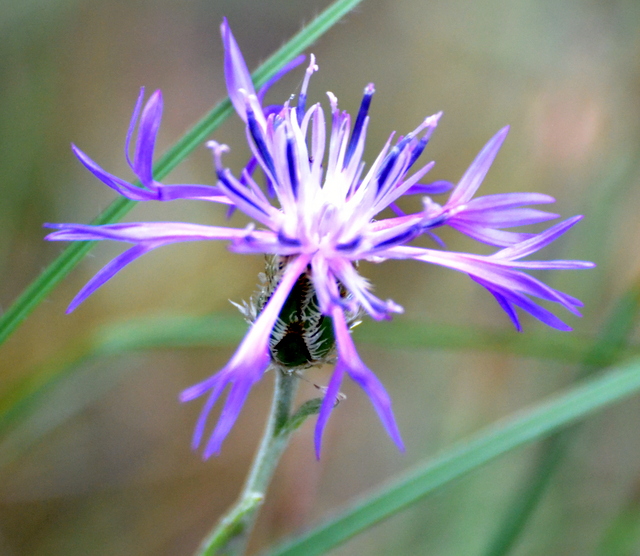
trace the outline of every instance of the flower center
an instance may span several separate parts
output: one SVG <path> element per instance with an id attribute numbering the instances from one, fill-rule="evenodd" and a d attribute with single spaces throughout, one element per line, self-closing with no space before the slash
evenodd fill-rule
<path id="1" fill-rule="evenodd" d="M 289 369 L 304 368 L 325 363 L 334 350 L 335 342 L 331 318 L 324 315 L 320 312 L 317 296 L 310 275 L 311 270 L 309 267 L 297 280 L 286 300 L 272 331 L 269 341 L 269 348 L 272 361 L 281 367 Z M 286 257 L 274 256 L 267 261 L 266 272 L 267 277 L 265 303 L 277 285 L 288 260 Z"/>

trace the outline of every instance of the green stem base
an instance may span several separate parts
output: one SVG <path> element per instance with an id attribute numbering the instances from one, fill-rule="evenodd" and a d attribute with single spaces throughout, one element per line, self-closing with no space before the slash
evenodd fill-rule
<path id="1" fill-rule="evenodd" d="M 238 499 L 205 538 L 196 552 L 194 556 L 212 556 L 217 555 L 240 556 L 245 552 L 249 537 L 257 516 L 257 512 L 265 497 L 268 486 L 278 463 L 294 428 L 288 426 L 298 381 L 297 377 L 292 373 L 275 368 L 275 389 L 268 420 L 260 446 L 255 456 L 248 476 Z"/>

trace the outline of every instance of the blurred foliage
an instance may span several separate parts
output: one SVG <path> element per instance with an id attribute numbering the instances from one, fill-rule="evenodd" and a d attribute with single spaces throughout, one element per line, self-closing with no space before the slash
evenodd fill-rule
<path id="1" fill-rule="evenodd" d="M 514 332 L 491 298 L 469 281 L 446 270 L 399 262 L 361 266 L 382 297 L 392 297 L 407 310 L 392 323 L 364 323 L 356 335 L 364 358 L 388 386 L 409 451 L 401 456 L 386 438 L 364 395 L 350 386 L 328 429 L 322 461 L 314 461 L 310 425 L 305 423 L 286 454 L 258 524 L 252 550 L 310 524 L 349 499 L 472 432 L 573 382 L 580 361 L 616 300 L 640 275 L 638 165 L 640 158 L 640 4 L 634 1 L 465 0 L 369 0 L 313 46 L 320 68 L 311 85 L 313 101 L 330 89 L 353 112 L 368 81 L 376 84 L 368 144 L 369 161 L 392 130 L 404 133 L 431 112 L 446 111 L 426 154 L 438 162 L 431 177 L 456 181 L 487 139 L 507 122 L 513 128 L 481 191 L 537 191 L 552 194 L 562 215 L 587 215 L 570 236 L 548 248 L 546 256 L 594 259 L 596 271 L 547 274 L 544 279 L 585 301 L 584 319 L 568 318 L 576 333 L 554 333 L 527 319 L 523 335 Z M 96 249 L 2 347 L 0 397 L 10 408 L 12 400 L 26 400 L 21 413 L 3 413 L 0 464 L 0 553 L 11 555 L 168 555 L 189 553 L 238 492 L 262 426 L 270 394 L 268 379 L 259 384 L 219 458 L 203 463 L 188 447 L 198 407 L 177 403 L 178 391 L 223 366 L 245 325 L 228 310 L 227 299 L 249 298 L 263 260 L 229 254 L 221 244 L 170 246 L 129 267 L 70 316 L 63 313 L 74 293 L 119 248 L 105 245 Z M 225 95 L 218 24 L 227 15 L 252 69 L 329 3 L 325 1 L 145 1 L 9 0 L 0 6 L 0 186 L 0 309 L 5 309 L 63 248 L 42 241 L 42 222 L 91 221 L 114 197 L 76 162 L 68 148 L 72 140 L 114 174 L 128 176 L 121 148 L 139 86 L 164 89 L 165 115 L 159 141 L 161 152 Z M 640 553 L 637 500 L 640 473 L 639 400 L 633 398 L 589 420 L 578 432 L 513 551 L 514 556 Z M 535 465 L 542 448 L 535 446 L 505 456 L 336 550 L 334 554 L 482 554 L 508 504 Z M 140 205 L 126 218 L 222 223 L 225 211 L 206 202 Z M 172 182 L 213 182 L 209 153 L 202 147 L 169 176 Z M 160 313 L 186 316 L 143 325 L 157 343 L 122 352 L 136 321 Z M 238 168 L 246 156 L 241 125 L 232 118 L 215 135 L 233 147 L 228 163 Z M 287 77 L 271 94 L 284 99 L 300 84 L 297 75 Z M 189 322 L 200 341 L 179 343 L 178 323 Z M 444 237 L 451 249 L 480 249 L 452 233 Z M 309 372 L 309 381 L 326 384 L 328 369 Z M 312 384 L 300 391 L 300 402 L 317 395 Z M 634 354 L 635 334 L 621 355 Z M 210 315 L 230 315 L 212 323 Z"/>

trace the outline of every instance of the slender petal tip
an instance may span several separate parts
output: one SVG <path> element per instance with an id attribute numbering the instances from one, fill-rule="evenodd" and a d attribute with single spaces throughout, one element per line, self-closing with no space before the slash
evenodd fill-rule
<path id="1" fill-rule="evenodd" d="M 501 140 L 504 140 L 508 134 L 510 130 L 510 125 L 507 125 L 505 126 L 499 130 L 495 137 L 499 137 L 503 139 Z"/>
<path id="2" fill-rule="evenodd" d="M 439 121 L 443 114 L 443 110 L 439 112 L 430 116 L 426 118 L 424 122 L 425 126 L 431 127 L 435 127 L 437 126 Z"/>

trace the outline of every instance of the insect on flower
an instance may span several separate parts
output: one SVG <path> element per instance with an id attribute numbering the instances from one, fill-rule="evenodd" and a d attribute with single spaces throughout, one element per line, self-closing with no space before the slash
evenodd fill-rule
<path id="1" fill-rule="evenodd" d="M 227 204 L 251 217 L 255 223 L 243 229 L 172 222 L 146 222 L 97 226 L 78 224 L 47 224 L 58 230 L 46 236 L 50 240 L 118 240 L 133 246 L 110 262 L 91 279 L 70 304 L 70 311 L 130 262 L 160 246 L 183 241 L 226 240 L 231 250 L 243 254 L 266 254 L 268 262 L 261 291 L 241 309 L 252 325 L 229 362 L 218 373 L 181 393 L 183 402 L 207 395 L 193 438 L 194 449 L 202 443 L 209 413 L 225 389 L 230 387 L 220 417 L 204 448 L 204 458 L 216 453 L 231 429 L 253 384 L 273 365 L 290 371 L 335 359 L 335 367 L 319 411 L 315 433 L 316 452 L 319 458 L 322 434 L 346 373 L 366 392 L 392 440 L 402 449 L 402 441 L 385 387 L 359 357 L 349 331 L 360 313 L 380 321 L 403 311 L 394 301 L 378 299 L 356 267 L 359 260 L 410 259 L 444 266 L 463 273 L 488 290 L 520 331 L 516 306 L 555 329 L 571 330 L 565 323 L 531 298 L 557 303 L 578 316 L 580 301 L 547 285 L 524 272 L 529 269 L 576 269 L 593 267 L 591 262 L 568 260 L 522 260 L 558 238 L 581 219 L 575 216 L 536 234 L 508 231 L 514 227 L 544 222 L 558 216 L 529 206 L 555 202 L 551 196 L 535 193 L 509 193 L 474 197 L 508 133 L 505 127 L 489 140 L 455 187 L 447 182 L 422 183 L 433 162 L 414 169 L 442 115 L 427 116 L 414 130 L 396 139 L 393 133 L 368 169 L 362 160 L 374 87 L 367 84 L 356 119 L 339 109 L 337 97 L 328 92 L 331 127 L 328 130 L 322 105 L 305 106 L 310 78 L 318 68 L 312 54 L 294 107 L 292 99 L 279 106 L 263 106 L 265 88 L 256 93 L 242 55 L 225 19 L 221 26 L 225 55 L 225 75 L 229 96 L 237 113 L 244 122 L 252 158 L 238 177 L 222 161 L 228 146 L 209 141 L 217 177 L 217 185 L 165 185 L 153 180 L 151 165 L 155 140 L 162 114 L 162 93 L 153 93 L 142 110 L 143 92 L 139 96 L 126 140 L 127 160 L 142 184 L 141 189 L 106 172 L 74 146 L 75 155 L 96 177 L 125 197 L 137 200 L 193 199 Z M 447 225 L 478 241 L 499 248 L 490 256 L 411 246 L 413 239 Z M 422 210 L 404 215 L 395 204 L 401 196 L 422 196 Z M 129 145 L 138 117 L 140 121 L 133 162 L 129 158 Z M 430 196 L 452 190 L 443 206 L 432 200 Z M 397 216 L 375 220 L 379 213 L 390 206 Z M 265 176 L 264 188 L 253 177 L 258 167 Z M 299 64 L 299 58 L 283 70 L 280 75 Z"/>

